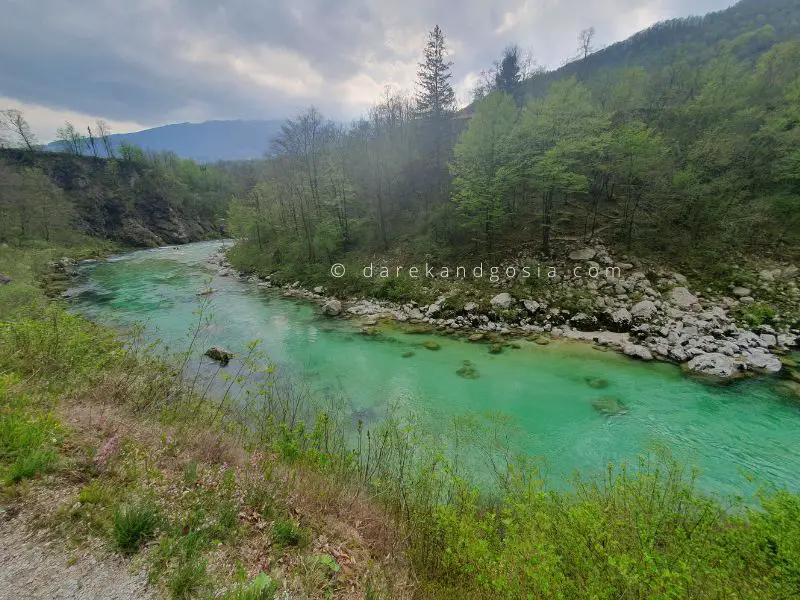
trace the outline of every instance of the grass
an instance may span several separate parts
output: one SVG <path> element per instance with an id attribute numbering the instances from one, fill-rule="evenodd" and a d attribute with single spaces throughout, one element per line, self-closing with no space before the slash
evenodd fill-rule
<path id="1" fill-rule="evenodd" d="M 114 511 L 112 522 L 113 532 L 113 539 L 116 549 L 125 554 L 132 554 L 138 551 L 143 543 L 153 538 L 158 530 L 162 519 L 160 512 L 152 502 L 146 501 L 138 501 L 131 503 L 121 504 Z"/>
<path id="2" fill-rule="evenodd" d="M 290 519 L 280 519 L 274 523 L 272 530 L 272 541 L 279 547 L 299 546 L 306 542 L 308 537 L 308 532 L 302 528 L 298 526 L 295 522 Z"/>
<path id="3" fill-rule="evenodd" d="M 531 465 L 517 464 L 504 449 L 491 448 L 512 466 L 498 470 L 494 487 L 478 486 L 436 438 L 393 420 L 351 433 L 332 406 L 322 411 L 298 384 L 287 385 L 253 353 L 251 362 L 265 383 L 248 395 L 207 398 L 188 388 L 159 358 L 119 345 L 111 334 L 52 305 L 36 311 L 20 308 L 0 325 L 0 460 L 5 490 L 2 502 L 19 502 L 22 509 L 53 513 L 48 524 L 80 541 L 98 538 L 147 567 L 152 582 L 171 597 L 273 598 L 277 592 L 305 598 L 339 597 L 353 590 L 369 598 L 614 598 L 790 598 L 800 587 L 800 496 L 786 492 L 766 490 L 756 506 L 708 497 L 696 488 L 696 474 L 663 455 L 642 458 L 632 465 L 611 465 L 603 479 L 575 481 L 570 491 L 552 491 Z M 483 430 L 464 429 L 464 445 L 498 438 Z M 58 491 L 58 507 L 40 506 L 36 490 Z"/>

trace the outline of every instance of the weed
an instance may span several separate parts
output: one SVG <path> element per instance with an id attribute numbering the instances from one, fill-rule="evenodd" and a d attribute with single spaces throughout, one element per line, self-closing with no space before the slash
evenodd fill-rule
<path id="1" fill-rule="evenodd" d="M 201 591 L 208 586 L 209 582 L 207 571 L 207 563 L 204 559 L 203 560 L 180 561 L 174 570 L 168 576 L 166 585 L 171 597 L 175 600 L 184 600 L 194 597 Z"/>
<path id="2" fill-rule="evenodd" d="M 273 600 L 279 588 L 279 583 L 266 574 L 262 572 L 248 584 L 238 586 L 236 589 L 229 592 L 222 596 L 222 600 Z"/>
<path id="3" fill-rule="evenodd" d="M 153 537 L 162 523 L 162 516 L 159 510 L 151 501 L 139 501 L 131 504 L 121 504 L 115 509 L 112 520 L 113 537 L 116 548 L 124 554 L 131 554 L 136 552 L 144 542 Z"/>
<path id="4" fill-rule="evenodd" d="M 308 531 L 298 525 L 293 521 L 289 519 L 280 519 L 274 523 L 272 530 L 272 538 L 274 543 L 279 547 L 299 546 L 304 544 L 308 538 Z"/>

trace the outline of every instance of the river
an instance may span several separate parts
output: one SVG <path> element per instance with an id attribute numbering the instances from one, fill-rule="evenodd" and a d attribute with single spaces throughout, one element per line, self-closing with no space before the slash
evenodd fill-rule
<path id="1" fill-rule="evenodd" d="M 800 492 L 800 407 L 781 398 L 774 390 L 775 379 L 764 377 L 723 385 L 710 385 L 685 377 L 675 365 L 637 362 L 612 352 L 600 352 L 585 344 L 564 341 L 543 346 L 524 341 L 498 355 L 489 354 L 487 346 L 450 338 L 406 333 L 398 328 L 375 340 L 360 334 L 356 323 L 322 317 L 317 306 L 281 297 L 280 293 L 231 277 L 222 277 L 204 260 L 220 243 L 210 242 L 139 251 L 81 267 L 82 275 L 72 290 L 75 310 L 99 322 L 124 327 L 137 322 L 173 348 L 187 345 L 187 333 L 197 321 L 198 290 L 209 285 L 217 290 L 211 297 L 212 316 L 197 354 L 213 343 L 241 352 L 249 341 L 260 339 L 267 355 L 293 373 L 306 379 L 317 393 L 342 395 L 354 414 L 377 418 L 389 407 L 405 415 L 415 415 L 422 427 L 441 428 L 455 416 L 503 416 L 512 427 L 514 444 L 540 461 L 554 486 L 577 470 L 586 475 L 598 474 L 609 461 L 619 462 L 658 446 L 667 448 L 681 461 L 701 468 L 700 486 L 717 494 L 750 494 L 760 482 Z M 626 405 L 627 413 L 607 417 L 593 408 L 594 399 L 611 396 Z M 480 377 L 468 380 L 455 373 L 468 359 Z M 442 348 L 434 352 L 421 346 L 426 339 L 438 342 Z M 601 379 L 608 385 L 598 390 L 586 382 Z"/>

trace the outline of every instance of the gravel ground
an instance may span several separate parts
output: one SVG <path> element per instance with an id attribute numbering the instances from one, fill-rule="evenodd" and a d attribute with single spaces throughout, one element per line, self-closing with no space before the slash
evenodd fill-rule
<path id="1" fill-rule="evenodd" d="M 117 557 L 110 555 L 103 557 L 87 553 L 71 553 L 61 547 L 57 541 L 49 541 L 44 534 L 30 529 L 21 517 L 8 518 L 0 510 L 0 600 L 51 600 L 55 599 L 82 600 L 103 600 L 154 599 L 158 597 L 147 585 L 146 572 L 131 573 L 128 563 Z"/>

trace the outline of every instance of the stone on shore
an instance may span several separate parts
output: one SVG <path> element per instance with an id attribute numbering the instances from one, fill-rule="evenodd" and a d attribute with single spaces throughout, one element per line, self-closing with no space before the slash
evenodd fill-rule
<path id="1" fill-rule="evenodd" d="M 572 251 L 569 255 L 569 259 L 575 261 L 585 261 L 593 259 L 597 254 L 595 250 L 591 248 L 585 248 Z"/>
<path id="2" fill-rule="evenodd" d="M 723 379 L 730 379 L 740 375 L 739 367 L 735 361 L 730 357 L 720 353 L 704 353 L 696 356 L 684 364 L 684 368 L 691 372 Z"/>
<path id="3" fill-rule="evenodd" d="M 493 297 L 490 301 L 491 306 L 494 308 L 507 309 L 513 304 L 514 300 L 512 296 L 508 293 L 504 292 Z"/>
<path id="4" fill-rule="evenodd" d="M 638 321 L 645 321 L 650 319 L 657 313 L 657 307 L 651 300 L 643 300 L 634 305 L 630 311 L 632 318 Z"/>
<path id="5" fill-rule="evenodd" d="M 698 298 L 689 292 L 691 291 L 684 287 L 674 287 L 670 293 L 670 298 L 671 302 L 680 308 L 685 310 L 698 303 Z"/>
<path id="6" fill-rule="evenodd" d="M 325 303 L 322 307 L 322 311 L 324 315 L 331 316 L 337 316 L 341 314 L 342 308 L 342 304 L 338 299 L 332 298 Z"/>
<path id="7" fill-rule="evenodd" d="M 624 354 L 631 357 L 646 361 L 653 360 L 653 356 L 650 350 L 643 346 L 631 343 L 625 343 L 622 348 Z"/>

